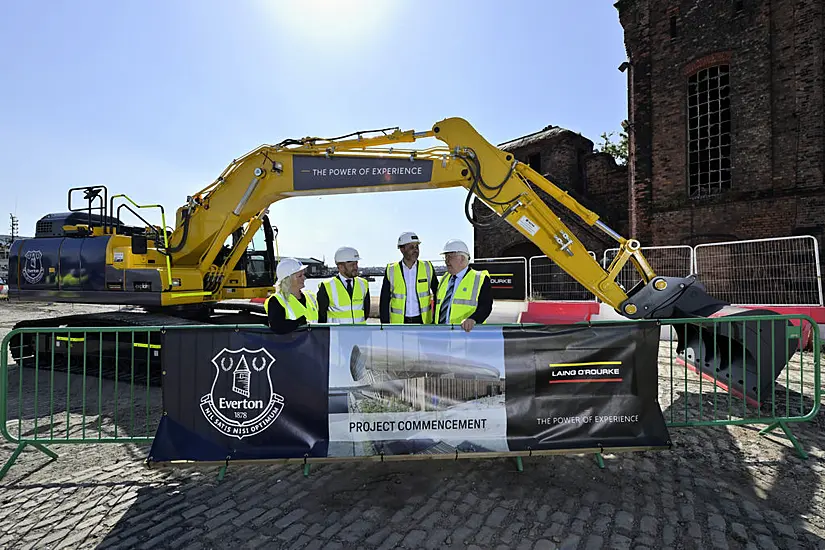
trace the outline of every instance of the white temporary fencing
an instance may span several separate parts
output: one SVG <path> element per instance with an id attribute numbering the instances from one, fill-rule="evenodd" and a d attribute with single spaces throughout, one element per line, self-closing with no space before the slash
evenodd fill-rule
<path id="1" fill-rule="evenodd" d="M 694 247 L 683 245 L 642 247 L 641 251 L 657 275 L 681 277 L 696 273 L 710 294 L 738 306 L 824 306 L 819 247 L 815 237 L 808 235 L 700 244 Z M 524 301 L 539 301 L 593 302 L 599 299 L 548 258 L 543 255 L 530 257 L 503 257 L 477 258 L 472 261 L 506 265 L 508 272 L 513 270 L 513 263 L 522 265 L 525 284 Z M 632 264 L 628 262 L 620 272 L 617 281 L 625 290 L 629 290 L 641 280 Z M 617 254 L 618 247 L 605 250 L 600 261 L 603 268 L 607 269 Z M 440 276 L 447 270 L 442 258 L 431 260 Z M 588 251 L 591 258 L 598 259 L 594 251 Z"/>
<path id="2" fill-rule="evenodd" d="M 596 301 L 595 295 L 585 288 L 546 256 L 534 256 L 529 259 L 529 299 L 535 301 L 547 300 L 552 301 Z M 594 252 L 587 251 L 595 261 L 596 257 Z"/>
<path id="3" fill-rule="evenodd" d="M 656 274 L 665 276 L 682 277 L 696 273 L 710 294 L 738 306 L 824 306 L 819 246 L 815 237 L 807 235 L 701 244 L 694 247 L 683 245 L 642 247 L 642 252 Z M 536 301 L 598 301 L 596 297 L 545 256 L 535 256 L 527 259 L 529 281 L 526 299 Z M 628 291 L 642 279 L 629 261 L 620 272 L 616 281 Z M 606 270 L 618 252 L 618 247 L 604 251 L 601 263 Z M 590 255 L 595 259 L 595 255 L 591 250 Z"/>
<path id="4" fill-rule="evenodd" d="M 823 306 L 823 296 L 818 242 L 813 236 L 797 236 L 781 238 L 734 241 L 697 245 L 694 249 L 694 270 L 705 285 L 710 294 L 737 305 L 792 306 Z"/>
<path id="5" fill-rule="evenodd" d="M 642 247 L 641 251 L 656 274 L 669 277 L 683 277 L 689 275 L 693 268 L 693 248 L 686 245 L 676 245 L 674 246 L 664 246 Z M 642 280 L 632 263 L 628 262 L 624 265 L 617 278 L 617 282 L 626 290 L 630 289 Z M 618 253 L 618 247 L 605 250 L 602 260 L 603 269 L 607 269 Z"/>

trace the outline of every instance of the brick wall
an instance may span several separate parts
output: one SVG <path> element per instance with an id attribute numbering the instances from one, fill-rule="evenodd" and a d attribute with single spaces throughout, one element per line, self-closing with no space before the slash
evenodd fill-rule
<path id="1" fill-rule="evenodd" d="M 630 131 L 630 234 L 648 245 L 697 244 L 702 242 L 812 234 L 825 246 L 825 183 L 822 178 L 825 170 L 825 20 L 822 0 L 754 0 L 700 4 L 694 1 L 619 0 L 616 5 L 625 34 L 625 45 L 630 65 L 627 69 Z M 687 78 L 695 71 L 722 63 L 730 63 L 730 190 L 718 196 L 688 199 L 688 119 Z"/>
<path id="2" fill-rule="evenodd" d="M 611 155 L 604 153 L 591 153 L 584 156 L 586 171 L 585 201 L 588 207 L 599 215 L 613 229 L 624 236 L 628 235 L 628 170 L 626 166 L 617 165 L 615 160 Z M 611 247 L 614 245 L 608 240 Z"/>

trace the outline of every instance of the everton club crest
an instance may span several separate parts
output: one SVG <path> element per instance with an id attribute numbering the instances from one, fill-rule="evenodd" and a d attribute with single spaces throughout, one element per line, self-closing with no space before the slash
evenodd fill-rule
<path id="1" fill-rule="evenodd" d="M 30 284 L 36 284 L 41 281 L 44 275 L 45 271 L 42 264 L 42 252 L 39 250 L 30 250 L 25 253 L 26 261 L 21 271 L 24 279 Z"/>
<path id="2" fill-rule="evenodd" d="M 264 347 L 253 351 L 244 348 L 233 350 L 224 348 L 214 356 L 211 362 L 216 369 L 215 377 L 210 392 L 200 399 L 200 408 L 208 422 L 217 430 L 225 435 L 240 439 L 258 434 L 266 429 L 277 419 L 284 407 L 284 397 L 274 392 L 270 371 L 276 360 Z"/>

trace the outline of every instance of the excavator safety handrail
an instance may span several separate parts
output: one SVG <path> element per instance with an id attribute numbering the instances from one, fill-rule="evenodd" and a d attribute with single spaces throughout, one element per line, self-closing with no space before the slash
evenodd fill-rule
<path id="1" fill-rule="evenodd" d="M 122 198 L 126 200 L 137 208 L 140 209 L 159 208 L 161 216 L 161 227 L 164 228 L 162 232 L 163 236 L 164 250 L 168 250 L 169 246 L 168 239 L 168 234 L 166 230 L 166 224 L 165 211 L 163 206 L 159 204 L 140 205 L 125 194 L 116 194 L 111 197 L 110 202 L 110 212 L 116 198 Z M 171 290 L 173 286 L 173 281 L 170 257 L 168 253 L 164 253 L 168 286 L 168 289 Z M 119 220 L 119 206 L 117 219 Z M 140 219 L 145 222 L 147 220 Z"/>

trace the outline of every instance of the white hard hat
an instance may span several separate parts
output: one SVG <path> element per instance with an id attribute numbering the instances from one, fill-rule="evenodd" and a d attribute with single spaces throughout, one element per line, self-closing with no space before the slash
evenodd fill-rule
<path id="1" fill-rule="evenodd" d="M 334 259 L 335 263 L 339 263 L 355 261 L 359 261 L 360 259 L 358 251 L 354 248 L 345 246 L 338 249 L 335 254 Z"/>
<path id="2" fill-rule="evenodd" d="M 443 248 L 442 253 L 443 254 L 450 252 L 461 252 L 470 255 L 469 249 L 465 243 L 461 240 L 457 239 L 452 239 L 447 241 Z"/>
<path id="3" fill-rule="evenodd" d="M 306 268 L 306 266 L 296 259 L 292 258 L 283 258 L 277 263 L 276 273 L 277 279 L 281 280 L 291 275 L 299 272 Z"/>
<path id="4" fill-rule="evenodd" d="M 421 242 L 416 233 L 412 232 L 404 232 L 399 236 L 398 241 L 398 247 L 408 244 L 413 243 L 419 243 Z"/>

